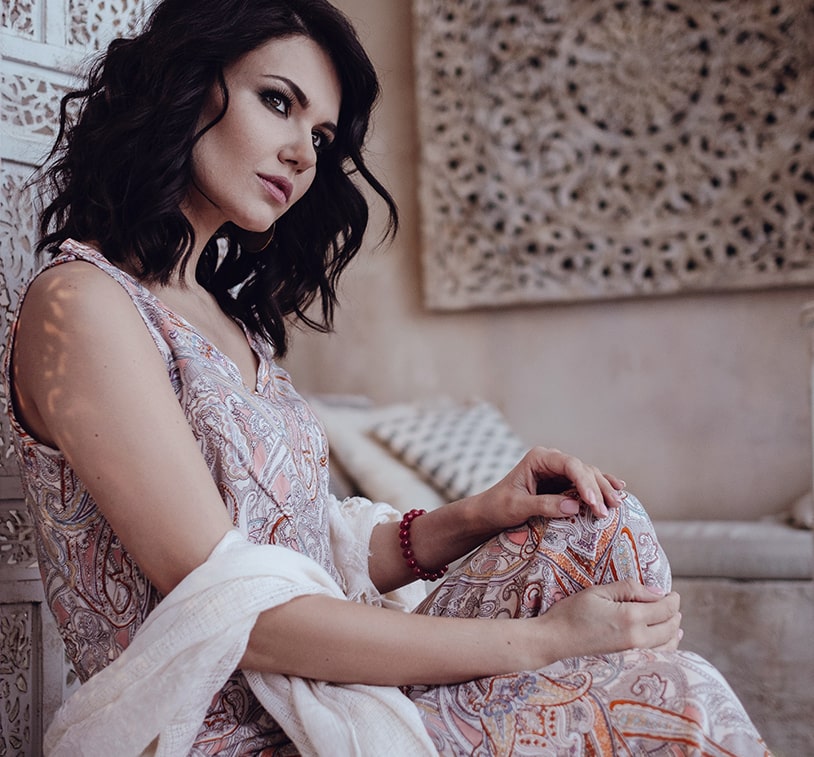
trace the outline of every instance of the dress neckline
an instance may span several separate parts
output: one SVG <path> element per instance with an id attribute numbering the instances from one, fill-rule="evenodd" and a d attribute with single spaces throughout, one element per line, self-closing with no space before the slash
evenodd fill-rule
<path id="1" fill-rule="evenodd" d="M 95 247 L 73 239 L 68 239 L 59 246 L 61 250 L 72 253 L 79 252 L 90 255 L 125 278 L 152 302 L 169 316 L 188 330 L 205 345 L 209 351 L 215 354 L 229 367 L 245 390 L 255 395 L 261 395 L 266 384 L 266 378 L 270 373 L 265 352 L 258 344 L 256 337 L 247 328 L 243 321 L 232 316 L 227 316 L 234 320 L 241 329 L 257 362 L 254 384 L 254 388 L 247 385 L 239 368 L 233 359 L 225 353 L 184 316 L 176 312 L 132 274 L 120 268 L 110 261 Z"/>

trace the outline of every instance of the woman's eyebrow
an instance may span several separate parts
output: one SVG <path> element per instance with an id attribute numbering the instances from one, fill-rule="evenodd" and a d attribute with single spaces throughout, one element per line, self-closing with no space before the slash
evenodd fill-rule
<path id="1" fill-rule="evenodd" d="M 271 78 L 283 82 L 291 91 L 298 103 L 303 109 L 307 109 L 310 105 L 310 100 L 300 87 L 292 80 L 283 76 L 272 74 L 266 74 L 263 78 Z M 335 134 L 337 131 L 337 125 L 329 121 L 320 125 Z"/>

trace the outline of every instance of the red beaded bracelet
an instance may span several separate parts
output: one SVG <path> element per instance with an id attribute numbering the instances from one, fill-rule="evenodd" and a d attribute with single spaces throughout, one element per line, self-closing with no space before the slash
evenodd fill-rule
<path id="1" fill-rule="evenodd" d="M 408 565 L 416 577 L 423 580 L 435 581 L 443 577 L 450 567 L 446 565 L 437 570 L 431 571 L 423 569 L 418 563 L 415 557 L 411 544 L 410 533 L 411 524 L 414 519 L 426 513 L 425 509 L 413 509 L 405 514 L 400 523 L 399 537 L 403 555 Z"/>

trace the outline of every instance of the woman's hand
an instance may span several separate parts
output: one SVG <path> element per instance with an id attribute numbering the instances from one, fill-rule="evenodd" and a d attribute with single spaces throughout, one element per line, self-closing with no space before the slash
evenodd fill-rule
<path id="1" fill-rule="evenodd" d="M 624 481 L 557 449 L 535 447 L 500 481 L 487 490 L 439 508 L 414 522 L 411 528 L 412 546 L 419 564 L 428 569 L 435 569 L 464 555 L 488 539 L 507 529 L 518 526 L 535 516 L 554 518 L 576 514 L 584 502 L 598 518 L 608 516 L 608 508 L 618 508 L 624 500 L 620 490 L 626 485 Z M 398 523 L 378 525 L 374 530 L 371 542 L 370 575 L 378 589 L 384 593 L 415 579 L 398 550 Z"/>
<path id="2" fill-rule="evenodd" d="M 676 650 L 683 635 L 681 628 L 680 598 L 676 592 L 665 595 L 658 589 L 644 586 L 633 580 L 590 587 L 557 602 L 543 615 L 531 621 L 545 624 L 545 631 L 539 635 L 546 653 L 554 659 L 616 652 L 634 648 L 644 648 L 660 650 Z"/>
<path id="3" fill-rule="evenodd" d="M 557 449 L 535 447 L 529 451 L 510 473 L 488 490 L 476 496 L 482 516 L 498 531 L 516 526 L 535 516 L 554 518 L 577 514 L 582 503 L 586 504 L 596 516 L 602 518 L 608 516 L 608 508 L 618 508 L 622 501 L 621 489 L 626 485 L 624 481 Z"/>

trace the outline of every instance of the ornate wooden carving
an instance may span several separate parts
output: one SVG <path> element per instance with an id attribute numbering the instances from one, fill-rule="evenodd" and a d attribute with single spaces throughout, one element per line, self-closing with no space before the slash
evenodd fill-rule
<path id="1" fill-rule="evenodd" d="M 28 568 L 36 567 L 36 555 L 34 537 L 34 528 L 23 502 L 11 503 L 0 502 L 0 577 L 4 569 L 14 567 Z"/>
<path id="2" fill-rule="evenodd" d="M 422 157 L 420 165 L 425 293 L 428 306 L 446 308 L 807 284 L 814 282 L 814 35 L 814 5 L 808 0 L 550 0 L 414 0 L 417 88 Z"/>
<path id="3" fill-rule="evenodd" d="M 46 9 L 44 0 L 4 0 L 0 17 L 0 128 L 0 248 L 2 256 L 0 280 L 0 361 L 22 284 L 30 275 L 37 264 L 32 255 L 35 239 L 36 193 L 27 185 L 35 166 L 47 153 L 57 132 L 60 99 L 75 83 L 74 74 L 95 50 L 103 49 L 114 36 L 133 33 L 143 20 L 153 0 L 116 0 L 101 2 L 90 0 L 51 0 Z M 0 475 L 15 475 L 8 443 L 8 429 L 4 412 L 0 424 Z"/>
<path id="4" fill-rule="evenodd" d="M 2 257 L 0 268 L 0 365 L 4 365 L 7 342 L 12 320 L 23 284 L 33 271 L 35 261 L 33 256 L 34 236 L 33 191 L 25 187 L 33 167 L 5 159 L 0 165 L 0 247 Z M 7 399 L 4 392 L 0 392 L 2 403 L 2 414 L 0 418 L 0 475 L 15 476 L 17 472 L 13 449 L 10 441 L 7 416 L 5 410 Z"/>
<path id="5" fill-rule="evenodd" d="M 44 0 L 4 0 L 0 14 L 0 29 L 5 30 L 18 37 L 31 40 L 40 39 L 42 35 L 38 21 L 42 18 L 42 4 Z"/>
<path id="6" fill-rule="evenodd" d="M 69 0 L 68 9 L 70 19 L 68 44 L 88 48 L 100 49 L 114 37 L 133 35 L 141 25 L 152 2 L 143 0 L 113 0 L 106 2 L 96 2 L 85 0 Z"/>
<path id="7" fill-rule="evenodd" d="M 36 661 L 39 648 L 35 637 L 34 604 L 0 604 L 0 703 L 0 754 L 12 756 L 33 754 L 36 750 L 35 739 L 38 734 L 35 721 L 37 716 L 36 697 L 39 693 L 39 683 L 37 679 Z"/>

